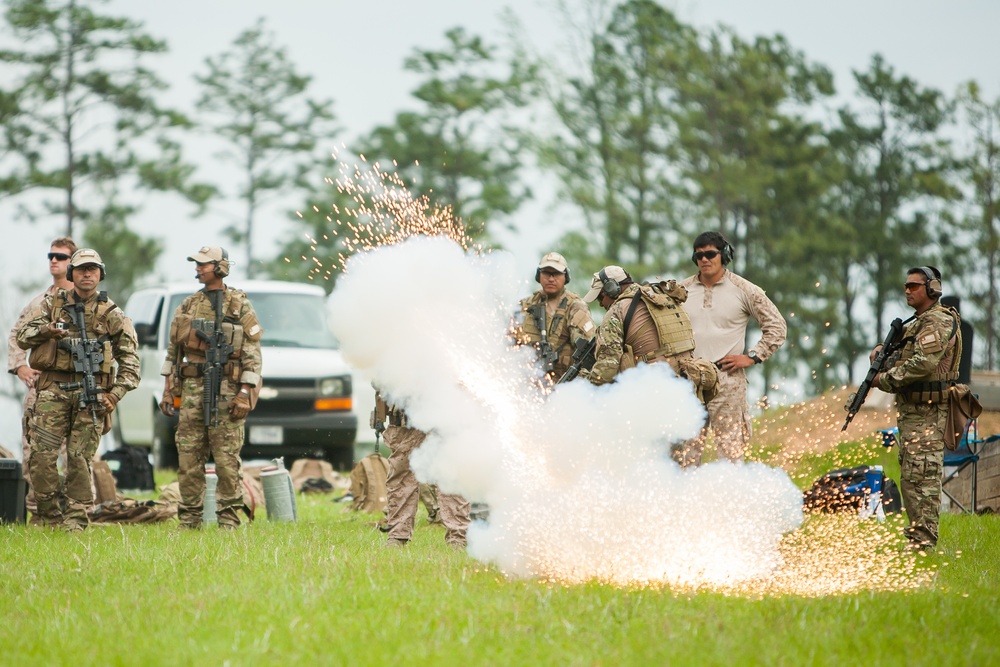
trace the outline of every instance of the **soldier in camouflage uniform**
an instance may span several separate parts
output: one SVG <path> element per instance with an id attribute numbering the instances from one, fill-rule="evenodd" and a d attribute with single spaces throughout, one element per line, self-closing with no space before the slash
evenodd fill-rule
<path id="1" fill-rule="evenodd" d="M 591 289 L 583 299 L 589 302 L 599 298 L 601 306 L 607 310 L 607 314 L 597 329 L 597 341 L 594 366 L 588 371 L 581 371 L 581 375 L 597 385 L 613 382 L 618 373 L 641 363 L 668 363 L 676 374 L 691 380 L 696 394 L 703 400 L 705 392 L 712 392 L 717 384 L 717 372 L 711 364 L 698 364 L 692 354 L 695 346 L 690 323 L 682 305 L 686 298 L 686 292 L 673 281 L 664 281 L 654 284 L 636 284 L 625 270 L 618 266 L 607 266 L 593 276 Z"/>
<path id="2" fill-rule="evenodd" d="M 570 274 L 565 258 L 559 253 L 552 252 L 544 255 L 536 270 L 535 279 L 542 288 L 520 302 L 524 321 L 513 333 L 518 344 L 530 344 L 538 349 L 539 357 L 547 366 L 546 370 L 549 381 L 556 382 L 566 371 L 572 363 L 572 356 L 579 340 L 590 341 L 594 336 L 595 328 L 588 306 L 579 296 L 564 288 L 570 281 Z M 541 333 L 543 321 L 546 332 L 544 346 Z M 546 363 L 544 356 L 551 353 L 551 357 Z"/>
<path id="3" fill-rule="evenodd" d="M 948 416 L 948 388 L 957 380 L 962 348 L 960 319 L 956 310 L 940 305 L 941 273 L 936 267 L 917 267 L 909 269 L 904 287 L 907 304 L 915 309 L 915 316 L 905 323 L 899 350 L 890 355 L 885 366 L 890 369 L 875 376 L 873 386 L 896 395 L 897 421 L 900 442 L 899 459 L 901 468 L 900 491 L 910 522 L 905 531 L 911 549 L 932 548 L 937 544 L 943 464 L 945 430 L 950 426 Z M 872 359 L 878 350 L 879 346 L 872 353 Z"/>
<path id="4" fill-rule="evenodd" d="M 388 422 L 384 435 L 385 442 L 391 451 L 387 484 L 387 522 L 388 526 L 387 547 L 405 546 L 412 538 L 418 503 L 420 485 L 410 466 L 410 455 L 426 438 L 425 432 L 409 426 L 403 410 L 385 401 L 380 392 L 376 391 L 376 415 L 379 420 L 383 414 Z M 438 517 L 446 529 L 445 538 L 446 543 L 456 548 L 465 548 L 467 528 L 470 522 L 470 503 L 459 495 L 437 491 Z"/>
<path id="5" fill-rule="evenodd" d="M 80 249 L 72 255 L 67 271 L 67 278 L 74 283 L 72 291 L 60 289 L 44 297 L 35 316 L 19 328 L 16 341 L 21 349 L 30 350 L 29 364 L 40 373 L 35 383 L 36 394 L 29 434 L 32 451 L 29 464 L 39 520 L 46 525 L 61 525 L 67 531 L 83 530 L 89 523 L 87 509 L 93 502 L 91 463 L 112 412 L 119 400 L 139 383 L 140 362 L 137 353 L 137 339 L 131 320 L 97 286 L 107 275 L 99 254 L 91 249 Z M 77 371 L 73 357 L 74 347 L 78 353 L 84 336 L 99 346 L 102 359 L 93 378 L 97 386 L 96 403 L 86 404 L 85 374 Z M 67 451 L 65 483 L 60 483 L 57 464 L 60 448 L 65 441 Z M 73 314 L 83 312 L 85 329 L 82 336 Z"/>
<path id="6" fill-rule="evenodd" d="M 787 324 L 778 309 L 761 288 L 725 268 L 733 259 L 734 250 L 722 234 L 715 232 L 704 232 L 695 239 L 692 260 L 698 267 L 698 273 L 683 280 L 680 284 L 687 289 L 689 295 L 685 306 L 693 328 L 697 356 L 717 364 L 720 369 L 718 394 L 707 403 L 708 422 L 700 437 L 689 442 L 674 454 L 683 466 L 700 465 L 708 431 L 712 431 L 720 458 L 735 461 L 741 461 L 747 452 L 752 433 L 751 416 L 747 398 L 748 381 L 744 369 L 766 362 L 785 341 Z M 762 332 L 760 340 L 745 353 L 747 325 L 751 319 L 756 321 Z"/>
<path id="7" fill-rule="evenodd" d="M 205 488 L 205 466 L 210 453 L 214 460 L 217 478 L 216 499 L 218 527 L 232 530 L 241 524 L 237 512 L 244 504 L 240 453 L 244 443 L 245 420 L 255 402 L 260 389 L 262 361 L 260 340 L 263 332 L 251 302 L 243 291 L 227 287 L 223 281 L 231 269 L 228 255 L 222 247 L 203 247 L 187 260 L 196 262 L 197 278 L 205 287 L 184 300 L 176 310 L 171 324 L 170 344 L 161 374 L 165 376 L 165 388 L 160 407 L 165 416 L 175 415 L 175 398 L 180 400 L 179 421 L 176 436 L 178 451 L 178 479 L 181 498 L 177 514 L 182 528 L 198 529 L 202 526 Z M 207 346 L 194 332 L 205 323 L 217 324 L 233 349 L 224 367 L 219 393 L 218 414 L 210 416 L 210 425 L 206 426 L 203 407 L 204 367 Z"/>
<path id="8" fill-rule="evenodd" d="M 43 300 L 47 296 L 56 294 L 59 289 L 72 290 L 73 284 L 65 277 L 71 256 L 78 249 L 74 241 L 66 236 L 52 240 L 48 254 L 49 270 L 53 282 L 45 291 L 34 298 L 23 308 L 10 332 L 8 339 L 8 372 L 17 376 L 24 384 L 27 390 L 23 403 L 22 436 L 22 460 L 24 477 L 30 489 L 25 503 L 32 514 L 32 521 L 37 522 L 36 508 L 33 491 L 30 486 L 30 463 L 31 447 L 28 436 L 36 395 L 35 387 L 40 371 L 31 368 L 27 361 L 27 353 L 17 345 L 17 331 L 27 322 L 36 316 Z M 66 454 L 64 445 L 62 453 Z"/>

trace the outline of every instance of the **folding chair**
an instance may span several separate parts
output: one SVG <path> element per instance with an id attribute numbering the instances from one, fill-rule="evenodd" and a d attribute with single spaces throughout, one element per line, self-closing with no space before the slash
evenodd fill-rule
<path id="1" fill-rule="evenodd" d="M 993 435 L 985 439 L 979 438 L 978 427 L 978 419 L 970 419 L 967 425 L 966 429 L 958 446 L 954 451 L 945 449 L 944 456 L 944 465 L 946 469 L 951 468 L 951 472 L 946 472 L 942 484 L 942 491 L 962 512 L 975 514 L 977 510 L 977 488 L 978 464 L 983 448 L 990 443 L 1000 440 L 1000 434 Z M 971 466 L 971 502 L 969 508 L 957 500 L 954 495 L 947 490 L 948 483 L 956 479 L 964 470 Z"/>

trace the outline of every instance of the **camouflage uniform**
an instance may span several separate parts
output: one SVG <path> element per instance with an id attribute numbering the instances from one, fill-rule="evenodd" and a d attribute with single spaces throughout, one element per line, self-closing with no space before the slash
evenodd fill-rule
<path id="1" fill-rule="evenodd" d="M 932 547 L 937 543 L 944 450 L 944 434 L 949 425 L 946 387 L 958 377 L 958 368 L 962 347 L 959 316 L 954 310 L 936 303 L 904 326 L 901 349 L 891 356 L 887 364 L 891 369 L 878 375 L 878 387 L 884 391 L 896 394 L 897 420 L 900 439 L 899 461 L 901 467 L 900 490 L 910 523 L 906 533 L 911 543 Z"/>
<path id="2" fill-rule="evenodd" d="M 761 288 L 726 269 L 723 279 L 711 286 L 704 285 L 697 274 L 684 279 L 681 283 L 688 291 L 689 297 L 685 307 L 692 324 L 698 357 L 715 362 L 728 355 L 742 354 L 746 341 L 746 327 L 751 318 L 758 322 L 763 337 L 750 349 L 761 363 L 765 361 L 786 341 L 786 323 L 778 309 Z M 719 393 L 707 403 L 708 422 L 699 437 L 687 443 L 678 454 L 682 466 L 700 464 L 708 432 L 712 431 L 720 457 L 732 461 L 742 460 L 748 449 L 752 431 L 752 421 L 747 398 L 748 381 L 744 369 L 733 372 L 719 372 Z"/>
<path id="3" fill-rule="evenodd" d="M 45 297 L 56 294 L 57 286 L 52 285 L 43 293 L 35 297 L 21 312 L 10 332 L 8 339 L 8 372 L 15 376 L 20 367 L 27 365 L 27 353 L 17 345 L 17 331 L 27 322 L 35 317 Z M 22 462 L 24 478 L 29 487 L 29 493 L 27 501 L 28 508 L 34 515 L 35 509 L 34 495 L 30 485 L 30 466 L 31 446 L 28 437 L 29 428 L 33 413 L 33 408 L 36 398 L 36 389 L 34 385 L 28 388 L 23 403 L 22 436 Z"/>
<path id="4" fill-rule="evenodd" d="M 184 527 L 196 528 L 201 527 L 205 488 L 205 466 L 210 453 L 214 461 L 218 481 L 216 491 L 217 520 L 220 527 L 236 527 L 241 524 L 237 511 L 244 505 L 240 453 L 244 443 L 245 418 L 234 421 L 229 414 L 229 404 L 242 384 L 260 388 L 262 363 L 260 339 L 263 332 L 251 303 L 243 291 L 226 287 L 222 292 L 222 327 L 235 349 L 224 368 L 218 403 L 218 417 L 212 425 L 204 426 L 202 365 L 205 360 L 205 347 L 192 332 L 191 323 L 198 319 L 215 322 L 217 318 L 207 291 L 202 290 L 185 299 L 178 307 L 172 320 L 170 346 L 160 375 L 171 376 L 173 395 L 179 396 L 181 401 L 176 439 L 178 450 L 178 477 L 181 499 L 177 515 Z"/>
<path id="5" fill-rule="evenodd" d="M 687 376 L 685 360 L 693 358 L 694 341 L 689 320 L 682 305 L 685 295 L 684 290 L 671 281 L 654 286 L 649 285 L 627 284 L 609 308 L 596 333 L 597 341 L 594 367 L 587 373 L 580 373 L 597 385 L 613 382 L 619 372 L 640 362 L 648 363 L 667 362 L 677 375 Z M 635 305 L 627 334 L 624 329 L 624 322 L 634 303 Z M 650 301 L 657 312 L 655 316 L 651 310 Z"/>
<path id="6" fill-rule="evenodd" d="M 65 322 L 72 337 L 80 338 L 80 334 L 66 307 L 77 300 L 77 293 L 59 289 L 55 294 L 45 296 L 35 317 L 21 326 L 17 334 L 17 343 L 23 349 L 32 349 L 31 366 L 43 371 L 38 379 L 29 436 L 32 451 L 29 464 L 38 514 L 44 524 L 63 523 L 68 529 L 88 526 L 87 508 L 93 503 L 91 463 L 98 446 L 104 423 L 102 418 L 95 424 L 90 409 L 80 410 L 78 406 L 81 390 L 61 389 L 60 384 L 81 383 L 84 374 L 76 372 L 69 352 L 45 332 L 51 322 Z M 95 293 L 83 301 L 87 339 L 103 340 L 105 361 L 95 379 L 104 392 L 114 395 L 119 400 L 139 383 L 140 362 L 137 353 L 137 338 L 131 321 L 103 292 Z M 67 450 L 65 483 L 60 485 L 57 464 L 60 448 L 65 441 Z M 103 408 L 97 414 L 103 417 Z"/>
<path id="7" fill-rule="evenodd" d="M 572 363 L 572 357 L 578 340 L 591 340 L 595 333 L 595 328 L 588 305 L 576 294 L 564 288 L 562 292 L 552 298 L 547 298 L 543 290 L 536 291 L 532 296 L 521 300 L 520 304 L 524 317 L 523 322 L 515 331 L 515 338 L 518 344 L 528 344 L 538 347 L 541 342 L 540 330 L 532 314 L 543 302 L 546 310 L 545 320 L 547 341 L 557 355 L 550 378 L 554 383 L 563 375 Z"/>
<path id="8" fill-rule="evenodd" d="M 412 538 L 421 486 L 410 467 L 410 455 L 422 443 L 426 436 L 424 432 L 408 426 L 405 414 L 401 409 L 386 403 L 380 394 L 376 392 L 376 414 L 387 416 L 389 424 L 384 434 L 385 443 L 391 450 L 387 483 L 387 503 L 388 545 L 406 544 Z M 467 529 L 470 522 L 470 504 L 459 495 L 437 491 L 438 517 L 446 529 L 445 542 L 456 547 L 465 547 Z"/>

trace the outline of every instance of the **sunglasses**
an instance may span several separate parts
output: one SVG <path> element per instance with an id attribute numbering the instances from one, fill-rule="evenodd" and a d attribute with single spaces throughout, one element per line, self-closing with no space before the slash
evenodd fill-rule
<path id="1" fill-rule="evenodd" d="M 698 262 L 704 259 L 712 260 L 717 257 L 721 252 L 717 250 L 711 250 L 709 251 L 701 251 L 693 253 L 692 257 L 695 262 Z"/>
<path id="2" fill-rule="evenodd" d="M 904 291 L 916 290 L 928 284 L 924 282 L 907 282 L 903 284 Z"/>
<path id="3" fill-rule="evenodd" d="M 50 261 L 53 260 L 64 261 L 70 259 L 70 255 L 63 253 L 55 253 L 51 252 L 46 255 Z"/>

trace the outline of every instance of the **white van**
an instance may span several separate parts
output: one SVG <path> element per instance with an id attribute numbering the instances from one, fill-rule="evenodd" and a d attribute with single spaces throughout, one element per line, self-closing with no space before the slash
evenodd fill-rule
<path id="1" fill-rule="evenodd" d="M 294 459 L 308 456 L 327 459 L 339 470 L 349 470 L 353 464 L 353 447 L 357 432 L 357 418 L 352 409 L 352 375 L 327 324 L 326 294 L 317 286 L 285 281 L 233 281 L 232 287 L 246 291 L 264 330 L 262 343 L 263 381 L 257 406 L 247 419 L 242 458 L 271 458 L 284 455 L 287 465 Z M 151 448 L 157 468 L 177 468 L 177 451 L 174 437 L 178 417 L 166 418 L 158 408 L 165 382 L 159 373 L 165 359 L 171 319 L 178 305 L 199 286 L 189 281 L 135 291 L 124 308 L 136 327 L 142 364 L 140 386 L 124 396 L 114 412 L 116 436 L 121 444 Z"/>

